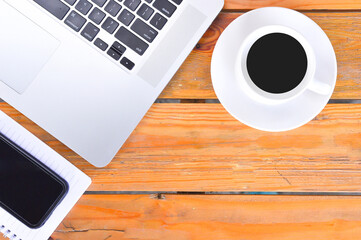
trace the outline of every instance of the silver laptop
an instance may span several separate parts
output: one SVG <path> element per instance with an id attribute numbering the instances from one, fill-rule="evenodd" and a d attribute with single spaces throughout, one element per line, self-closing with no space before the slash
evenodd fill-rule
<path id="1" fill-rule="evenodd" d="M 0 0 L 0 97 L 17 109 L 92 164 L 98 167 L 106 166 L 113 158 L 148 110 L 220 11 L 224 4 L 224 0 Z"/>

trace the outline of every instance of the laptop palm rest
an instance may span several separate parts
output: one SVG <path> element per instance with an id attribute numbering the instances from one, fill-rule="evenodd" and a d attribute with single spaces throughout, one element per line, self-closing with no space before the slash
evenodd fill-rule
<path id="1" fill-rule="evenodd" d="M 35 78 L 53 54 L 59 45 L 60 42 L 51 35 L 22 14 L 6 3 L 4 1 L 0 0 L 0 9 L 2 9 L 2 15 L 0 15 L 0 27 L 1 31 L 0 44 L 0 80 L 19 94 L 23 93 Z"/>
<path id="2" fill-rule="evenodd" d="M 180 16 L 175 23 L 173 28 L 170 29 L 166 36 L 161 42 L 149 59 L 147 64 L 139 71 L 139 76 L 150 84 L 155 88 L 173 64 L 177 59 L 189 42 L 194 36 L 197 31 L 203 24 L 208 17 L 195 8 L 191 6 L 187 6 L 187 7 Z"/>

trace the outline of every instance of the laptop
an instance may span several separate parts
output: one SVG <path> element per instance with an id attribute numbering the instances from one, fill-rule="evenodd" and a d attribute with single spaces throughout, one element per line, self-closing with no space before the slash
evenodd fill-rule
<path id="1" fill-rule="evenodd" d="M 40 126 L 96 167 L 104 167 L 111 161 L 186 58 L 223 7 L 224 0 L 15 0 L 0 0 L 0 97 Z"/>

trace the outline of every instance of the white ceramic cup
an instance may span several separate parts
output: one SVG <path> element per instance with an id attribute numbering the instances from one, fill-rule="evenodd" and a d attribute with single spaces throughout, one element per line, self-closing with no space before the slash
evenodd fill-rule
<path id="1" fill-rule="evenodd" d="M 332 87 L 315 79 L 316 65 L 316 60 L 313 49 L 304 37 L 299 33 L 291 28 L 279 25 L 270 25 L 268 26 L 262 27 L 252 32 L 244 41 L 241 45 L 235 65 L 236 76 L 239 83 L 246 93 L 254 99 L 265 104 L 278 104 L 295 98 L 306 90 L 309 90 L 322 95 L 327 95 L 332 91 Z M 247 57 L 250 50 L 254 43 L 262 37 L 274 33 L 282 33 L 293 37 L 300 43 L 305 50 L 308 62 L 308 65 L 306 73 L 303 79 L 298 86 L 290 91 L 283 93 L 270 93 L 261 89 L 253 83 L 248 73 L 247 66 Z"/>

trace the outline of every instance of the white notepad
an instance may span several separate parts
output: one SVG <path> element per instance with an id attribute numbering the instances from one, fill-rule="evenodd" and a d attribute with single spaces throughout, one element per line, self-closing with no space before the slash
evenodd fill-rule
<path id="1" fill-rule="evenodd" d="M 0 207 L 0 231 L 7 237 L 12 240 L 47 240 L 55 230 L 89 186 L 91 183 L 91 179 L 86 175 L 40 140 L 1 111 L 0 112 L 0 132 L 9 139 L 28 152 L 68 182 L 69 190 L 67 194 L 50 216 L 43 226 L 37 229 L 31 229 Z"/>

